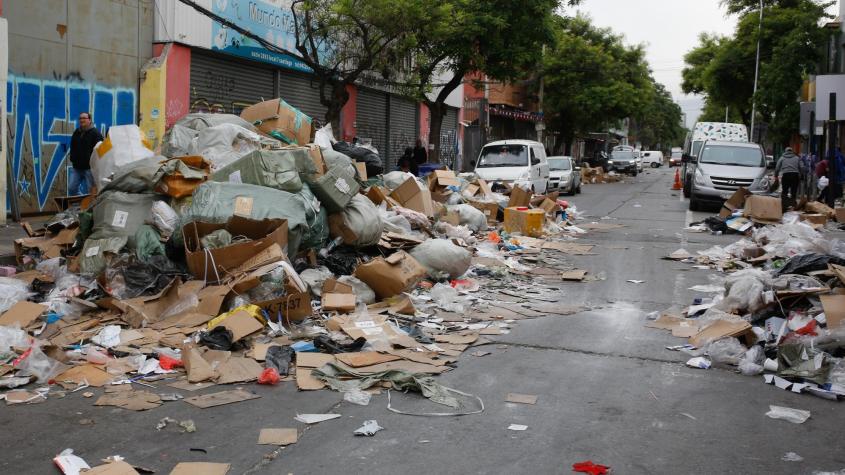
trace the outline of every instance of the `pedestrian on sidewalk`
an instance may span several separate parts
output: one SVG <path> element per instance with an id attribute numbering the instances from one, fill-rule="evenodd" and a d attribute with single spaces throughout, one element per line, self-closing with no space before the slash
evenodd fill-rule
<path id="1" fill-rule="evenodd" d="M 72 135 L 70 143 L 70 160 L 72 165 L 68 181 L 68 196 L 82 195 L 90 193 L 94 187 L 94 182 L 90 167 L 90 158 L 96 144 L 103 140 L 103 137 L 93 124 L 90 112 L 81 112 L 78 118 L 78 127 Z"/>
<path id="2" fill-rule="evenodd" d="M 426 148 L 424 147 L 421 139 L 417 139 L 416 144 L 413 150 L 414 161 L 418 166 L 422 164 L 427 163 L 428 159 Z"/>
<path id="3" fill-rule="evenodd" d="M 823 203 L 827 201 L 827 195 L 829 192 L 829 181 L 828 177 L 829 167 L 829 160 L 825 157 L 815 165 L 815 169 L 816 187 L 819 191 L 816 201 Z"/>
<path id="4" fill-rule="evenodd" d="M 787 147 L 777 163 L 775 171 L 775 176 L 780 177 L 781 185 L 781 198 L 783 211 L 786 211 L 791 203 L 797 202 L 797 197 L 799 185 L 802 177 L 801 160 L 793 151 L 791 147 Z"/>
<path id="5" fill-rule="evenodd" d="M 398 166 L 399 170 L 405 172 L 409 172 L 417 176 L 419 175 L 418 166 L 413 155 L 413 148 L 409 147 L 406 147 L 403 154 L 398 161 Z"/>

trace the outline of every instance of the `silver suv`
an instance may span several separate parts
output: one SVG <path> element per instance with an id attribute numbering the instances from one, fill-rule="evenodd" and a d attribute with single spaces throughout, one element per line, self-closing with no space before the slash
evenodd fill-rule
<path id="1" fill-rule="evenodd" d="M 697 157 L 691 157 L 687 165 L 693 167 L 689 209 L 695 211 L 705 203 L 720 204 L 734 193 L 738 188 L 743 187 L 754 193 L 763 193 L 769 189 L 770 179 L 767 175 L 767 165 L 763 149 L 758 144 L 726 141 L 707 140 L 703 144 Z"/>

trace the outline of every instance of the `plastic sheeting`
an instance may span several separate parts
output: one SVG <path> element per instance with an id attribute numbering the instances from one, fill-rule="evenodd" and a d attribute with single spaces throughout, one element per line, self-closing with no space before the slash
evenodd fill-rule
<path id="1" fill-rule="evenodd" d="M 216 181 L 235 183 L 244 183 L 264 186 L 292 193 L 298 193 L 302 188 L 302 183 L 296 161 L 296 157 L 292 150 L 264 151 L 256 150 L 216 170 L 212 178 Z"/>
<path id="2" fill-rule="evenodd" d="M 196 138 L 196 144 L 190 155 L 201 155 L 212 163 L 212 170 L 218 170 L 246 155 L 260 148 L 261 136 L 240 126 L 226 123 L 204 129 L 199 132 Z"/>
<path id="3" fill-rule="evenodd" d="M 420 264 L 424 266 L 432 278 L 439 279 L 447 277 L 454 279 L 459 277 L 465 273 L 471 264 L 472 254 L 467 250 L 454 244 L 450 240 L 442 239 L 429 239 L 411 250 L 410 253 Z"/>
<path id="4" fill-rule="evenodd" d="M 355 235 L 355 239 L 346 242 L 346 244 L 363 247 L 377 244 L 380 240 L 382 233 L 383 225 L 378 208 L 364 195 L 356 194 L 340 214 L 345 227 Z"/>
<path id="5" fill-rule="evenodd" d="M 97 239 L 120 237 L 127 237 L 130 248 L 134 248 L 134 237 L 140 227 L 148 218 L 157 195 L 146 193 L 133 194 L 116 191 L 110 191 L 99 194 L 93 207 L 93 231 L 90 238 Z"/>
<path id="6" fill-rule="evenodd" d="M 108 132 L 108 136 L 95 147 L 90 160 L 91 170 L 97 188 L 102 190 L 114 177 L 120 175 L 123 170 L 134 167 L 133 162 L 145 160 L 154 156 L 137 125 L 130 125 L 112 126 Z"/>

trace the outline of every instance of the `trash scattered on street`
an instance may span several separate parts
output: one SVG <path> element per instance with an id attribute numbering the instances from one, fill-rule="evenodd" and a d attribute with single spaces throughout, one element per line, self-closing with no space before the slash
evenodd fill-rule
<path id="1" fill-rule="evenodd" d="M 506 402 L 523 404 L 532 405 L 536 404 L 537 400 L 537 395 L 532 395 L 513 393 L 508 393 L 506 398 Z"/>
<path id="2" fill-rule="evenodd" d="M 712 365 L 711 361 L 703 357 L 696 357 L 689 359 L 686 363 L 686 365 L 693 368 L 704 369 L 709 369 Z"/>
<path id="3" fill-rule="evenodd" d="M 314 424 L 338 418 L 342 416 L 339 414 L 298 414 L 294 419 L 298 421 L 307 424 Z"/>
<path id="4" fill-rule="evenodd" d="M 774 405 L 770 405 L 770 410 L 765 414 L 772 419 L 779 419 L 788 421 L 797 424 L 801 424 L 811 417 L 810 411 L 803 410 Z"/>
<path id="5" fill-rule="evenodd" d="M 378 431 L 383 430 L 383 427 L 379 426 L 376 420 L 366 420 L 362 426 L 354 431 L 355 436 L 374 436 Z"/>
<path id="6" fill-rule="evenodd" d="M 579 462 L 572 465 L 572 470 L 576 472 L 585 473 L 592 475 L 604 475 L 608 474 L 610 470 L 610 466 L 600 465 L 588 460 L 589 461 Z"/>
<path id="7" fill-rule="evenodd" d="M 511 424 L 508 426 L 508 430 L 517 431 L 524 431 L 528 429 L 528 425 L 515 424 Z"/>
<path id="8" fill-rule="evenodd" d="M 260 445 L 273 445 L 284 446 L 296 443 L 298 439 L 298 431 L 294 428 L 265 428 L 260 431 L 258 443 Z"/>
<path id="9" fill-rule="evenodd" d="M 804 460 L 804 458 L 794 452 L 788 452 L 780 459 L 784 461 L 795 462 L 800 462 Z"/>

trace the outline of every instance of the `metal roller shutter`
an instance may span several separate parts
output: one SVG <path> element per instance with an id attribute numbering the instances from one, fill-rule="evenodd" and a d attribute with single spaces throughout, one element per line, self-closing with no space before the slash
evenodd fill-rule
<path id="1" fill-rule="evenodd" d="M 357 102 L 356 133 L 359 139 L 371 139 L 373 146 L 377 149 L 384 160 L 387 149 L 387 112 L 387 94 L 382 92 L 361 88 L 358 93 Z M 388 171 L 387 165 L 385 162 L 385 171 Z"/>
<path id="2" fill-rule="evenodd" d="M 453 169 L 456 165 L 457 139 L 458 113 L 458 108 L 449 107 L 443 119 L 441 130 L 441 141 L 440 146 L 441 154 L 440 161 Z"/>
<path id="3" fill-rule="evenodd" d="M 389 153 L 383 155 L 386 165 L 386 170 L 393 170 L 406 147 L 414 147 L 416 139 L 418 138 L 418 122 L 417 103 L 411 100 L 398 96 L 390 95 L 389 120 L 389 142 L 388 140 Z"/>
<path id="4" fill-rule="evenodd" d="M 320 103 L 320 97 L 318 85 L 315 81 L 312 85 L 310 76 L 285 70 L 278 70 L 278 96 L 307 115 L 322 122 L 323 124 L 327 108 Z M 331 94 L 331 88 L 326 93 Z"/>
<path id="5" fill-rule="evenodd" d="M 275 73 L 273 69 L 229 56 L 208 53 L 201 50 L 193 49 L 191 56 L 190 81 L 190 112 L 221 112 L 237 114 L 244 108 L 258 102 L 276 97 L 275 90 Z"/>

